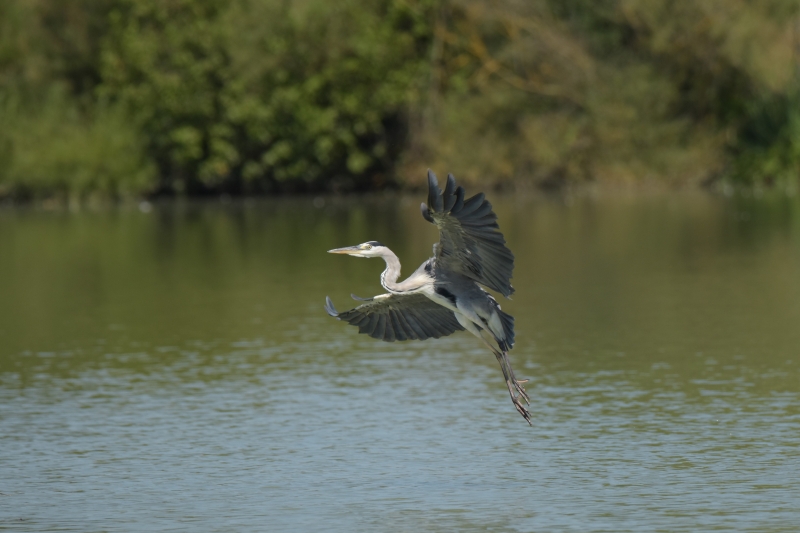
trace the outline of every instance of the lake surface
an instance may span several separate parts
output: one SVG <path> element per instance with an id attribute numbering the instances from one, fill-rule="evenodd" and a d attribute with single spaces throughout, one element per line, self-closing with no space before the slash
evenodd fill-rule
<path id="1" fill-rule="evenodd" d="M 534 426 L 530 428 L 512 407 L 496 359 L 467 332 L 427 342 L 382 343 L 324 314 L 326 294 L 342 310 L 354 305 L 348 294 L 377 295 L 383 261 L 328 255 L 326 249 L 380 239 L 400 256 L 406 275 L 429 256 L 437 231 L 419 216 L 420 197 L 309 198 L 224 204 L 173 204 L 68 213 L 26 209 L 0 209 L 0 530 L 27 531 L 640 531 L 798 531 L 800 512 L 800 200 L 787 197 L 725 197 L 678 193 L 670 195 L 588 195 L 554 198 L 490 195 L 516 260 L 514 299 L 500 303 L 516 318 L 517 344 L 511 355 L 518 377 L 528 377 Z"/>

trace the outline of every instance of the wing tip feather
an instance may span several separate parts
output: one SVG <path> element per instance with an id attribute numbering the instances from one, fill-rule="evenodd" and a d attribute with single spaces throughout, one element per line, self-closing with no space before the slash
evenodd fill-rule
<path id="1" fill-rule="evenodd" d="M 335 308 L 329 296 L 326 296 L 326 298 L 325 311 L 331 316 L 335 318 L 339 318 L 339 314 Z"/>
<path id="2" fill-rule="evenodd" d="M 426 203 L 422 203 L 420 207 L 423 218 L 429 222 L 435 224 L 435 222 L 431 215 L 428 207 Z"/>
<path id="3" fill-rule="evenodd" d="M 428 180 L 429 188 L 438 187 L 438 181 L 436 176 L 434 172 L 429 168 L 427 171 L 427 176 Z"/>
<path id="4" fill-rule="evenodd" d="M 437 177 L 431 169 L 428 169 L 428 203 L 430 207 L 434 212 L 439 213 L 443 211 L 444 204 L 442 191 L 439 186 Z"/>

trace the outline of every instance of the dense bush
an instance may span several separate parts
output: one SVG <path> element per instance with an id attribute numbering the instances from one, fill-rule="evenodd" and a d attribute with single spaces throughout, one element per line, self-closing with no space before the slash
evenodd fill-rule
<path id="1" fill-rule="evenodd" d="M 800 35 L 796 34 L 797 4 L 782 0 L 758 2 L 643 0 L 507 0 L 500 2 L 464 0 L 452 3 L 440 23 L 441 59 L 437 64 L 442 82 L 438 124 L 424 133 L 442 140 L 430 159 L 437 167 L 458 168 L 474 180 L 526 179 L 555 186 L 569 181 L 598 180 L 606 182 L 657 181 L 672 183 L 707 183 L 722 178 L 748 182 L 798 179 L 797 125 L 793 112 L 798 106 L 797 75 Z"/>
<path id="2" fill-rule="evenodd" d="M 231 7 L 217 0 L 146 2 L 128 0 L 110 13 L 110 28 L 102 59 L 100 93 L 124 103 L 150 139 L 150 153 L 155 155 L 165 187 L 191 191 L 214 190 L 244 191 L 276 188 L 322 187 L 329 183 L 349 187 L 372 187 L 380 175 L 390 173 L 402 141 L 402 116 L 413 83 L 419 76 L 426 35 L 424 12 L 413 11 L 401 2 L 309 2 L 300 9 L 283 2 L 240 1 Z"/>
<path id="3" fill-rule="evenodd" d="M 750 183 L 797 181 L 800 155 L 797 6 L 787 0 L 698 2 L 663 0 L 296 0 L 8 0 L 0 4 L 0 196 L 54 196 L 239 193 L 297 190 L 359 190 L 418 183 L 428 166 L 455 171 L 463 180 L 488 184 L 519 182 L 556 186 L 579 181 L 704 183 L 720 178 Z"/>

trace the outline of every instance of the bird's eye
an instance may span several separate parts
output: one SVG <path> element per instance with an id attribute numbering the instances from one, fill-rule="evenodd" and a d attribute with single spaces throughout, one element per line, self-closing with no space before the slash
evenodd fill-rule
<path id="1" fill-rule="evenodd" d="M 363 247 L 368 250 L 371 249 L 372 249 L 372 245 L 367 244 Z"/>

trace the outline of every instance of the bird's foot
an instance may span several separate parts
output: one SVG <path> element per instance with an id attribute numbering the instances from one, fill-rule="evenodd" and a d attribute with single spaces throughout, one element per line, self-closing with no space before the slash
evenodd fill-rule
<path id="1" fill-rule="evenodd" d="M 531 415 L 530 413 L 522 403 L 519 399 L 519 396 L 512 396 L 512 401 L 516 409 L 524 418 L 528 424 L 532 426 Z"/>
<path id="2" fill-rule="evenodd" d="M 524 399 L 527 405 L 530 405 L 530 399 L 523 385 L 529 381 L 528 379 L 518 380 L 514 379 L 514 389 L 522 399 Z"/>
<path id="3" fill-rule="evenodd" d="M 531 417 L 530 413 L 522 402 L 523 401 L 530 406 L 530 399 L 523 385 L 529 380 L 517 380 L 515 376 L 509 360 L 507 352 L 501 351 L 495 351 L 495 355 L 499 362 L 504 375 L 511 398 L 514 405 L 517 410 L 532 427 Z"/>
<path id="4" fill-rule="evenodd" d="M 520 399 L 524 400 L 530 406 L 529 399 L 524 389 L 521 384 L 528 380 L 508 380 L 507 385 L 512 402 L 516 409 L 532 427 L 531 417 L 530 413 Z"/>
<path id="5" fill-rule="evenodd" d="M 518 380 L 515 376 L 507 352 L 503 351 L 494 353 L 499 361 L 508 385 L 510 393 L 514 397 L 515 393 L 525 401 L 527 405 L 530 405 L 530 399 L 523 385 L 529 381 L 528 379 Z"/>

